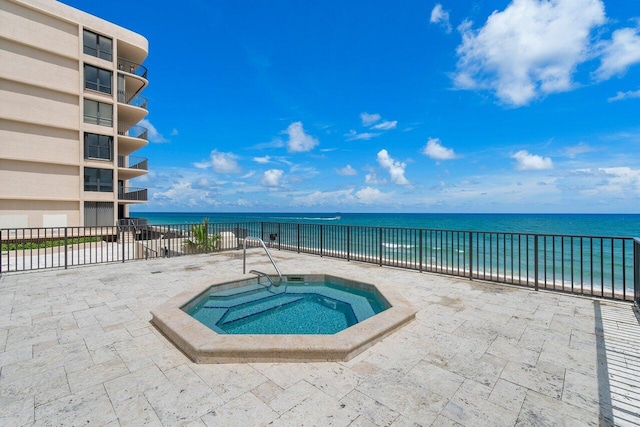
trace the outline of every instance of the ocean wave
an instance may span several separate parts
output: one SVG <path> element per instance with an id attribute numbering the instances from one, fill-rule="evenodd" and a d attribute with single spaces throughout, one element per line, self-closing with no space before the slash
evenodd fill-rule
<path id="1" fill-rule="evenodd" d="M 406 249 L 413 248 L 416 246 L 412 245 L 395 244 L 391 243 L 382 243 L 382 246 L 392 249 Z"/>
<path id="2" fill-rule="evenodd" d="M 293 218 L 293 219 L 312 220 L 327 221 L 331 221 L 340 220 L 341 218 L 340 216 L 337 216 L 333 217 L 311 217 Z"/>

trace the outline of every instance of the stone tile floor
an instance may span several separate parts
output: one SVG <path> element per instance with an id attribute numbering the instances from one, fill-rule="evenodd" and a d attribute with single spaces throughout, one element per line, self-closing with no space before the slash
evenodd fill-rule
<path id="1" fill-rule="evenodd" d="M 0 276 L 0 426 L 45 425 L 105 425 L 109 426 L 176 425 L 203 426 L 381 426 L 640 425 L 640 324 L 630 304 L 577 297 L 324 258 L 274 251 L 273 255 L 283 273 L 329 273 L 367 282 L 385 281 L 392 284 L 419 309 L 416 320 L 348 362 L 330 363 L 196 365 L 189 360 L 150 323 L 150 310 L 195 283 L 241 278 L 242 260 L 238 252 L 132 262 Z M 263 253 L 250 252 L 248 267 L 271 272 Z"/>

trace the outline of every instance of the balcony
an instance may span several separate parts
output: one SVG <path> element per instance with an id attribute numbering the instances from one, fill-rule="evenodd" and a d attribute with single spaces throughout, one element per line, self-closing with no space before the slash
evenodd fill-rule
<path id="1" fill-rule="evenodd" d="M 139 202 L 146 202 L 148 199 L 148 189 L 144 188 L 126 187 L 120 187 L 118 190 L 118 201 Z"/>
<path id="2" fill-rule="evenodd" d="M 118 125 L 118 152 L 124 154 L 128 154 L 141 148 L 148 144 L 148 130 L 144 126 L 136 125 L 132 125 L 127 123 L 119 122 Z"/>
<path id="3" fill-rule="evenodd" d="M 118 70 L 127 73 L 135 75 L 142 78 L 146 80 L 147 76 L 147 69 L 145 66 L 141 65 L 123 58 L 118 58 Z"/>
<path id="4" fill-rule="evenodd" d="M 126 156 L 118 155 L 118 175 L 119 179 L 124 180 L 130 179 L 146 174 L 148 170 L 148 161 L 146 158 L 133 156 Z"/>
<path id="5" fill-rule="evenodd" d="M 118 89 L 117 100 L 119 104 L 118 111 L 118 121 L 126 123 L 137 123 L 148 114 L 147 107 L 148 103 L 147 98 L 135 92 L 126 91 Z"/>

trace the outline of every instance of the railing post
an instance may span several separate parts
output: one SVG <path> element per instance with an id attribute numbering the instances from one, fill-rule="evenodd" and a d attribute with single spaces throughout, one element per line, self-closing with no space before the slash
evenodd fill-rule
<path id="1" fill-rule="evenodd" d="M 633 279 L 634 295 L 633 299 L 636 310 L 640 311 L 640 238 L 634 238 L 633 241 L 632 251 L 633 263 Z"/>
<path id="2" fill-rule="evenodd" d="M 420 229 L 418 230 L 419 234 L 419 272 L 423 272 L 423 231 L 424 230 Z"/>
<path id="3" fill-rule="evenodd" d="M 324 225 L 320 224 L 320 255 L 322 258 L 323 254 L 323 226 Z"/>
<path id="4" fill-rule="evenodd" d="M 67 269 L 67 263 L 68 245 L 68 237 L 67 232 L 68 228 L 66 227 L 65 226 L 64 237 L 64 246 L 65 250 L 64 261 L 64 268 Z"/>
<path id="5" fill-rule="evenodd" d="M 347 226 L 347 261 L 350 261 L 350 231 L 351 227 L 349 226 Z"/>
<path id="6" fill-rule="evenodd" d="M 382 251 L 383 246 L 382 235 L 383 235 L 383 231 L 381 227 L 379 227 L 379 265 L 382 266 L 382 259 L 383 253 L 382 255 L 383 249 Z"/>
<path id="7" fill-rule="evenodd" d="M 469 279 L 473 281 L 473 232 L 469 232 Z"/>
<path id="8" fill-rule="evenodd" d="M 297 252 L 299 255 L 300 251 L 300 223 L 298 223 L 297 226 Z"/>
<path id="9" fill-rule="evenodd" d="M 278 250 L 282 249 L 281 248 L 281 242 L 282 238 L 281 231 L 281 223 L 278 223 L 278 227 L 277 228 L 278 232 L 277 235 L 279 236 L 278 243 Z"/>
<path id="10" fill-rule="evenodd" d="M 122 261 L 124 264 L 125 260 L 125 246 L 124 231 L 124 227 L 119 227 L 119 228 L 121 231 L 122 250 Z"/>
<path id="11" fill-rule="evenodd" d="M 0 276 L 2 276 L 2 259 L 3 251 L 2 249 L 3 245 L 3 231 L 4 230 L 0 229 Z M 7 258 L 9 264 L 9 257 L 7 253 Z M 7 234 L 9 234 L 8 230 L 7 229 Z"/>
<path id="12" fill-rule="evenodd" d="M 539 272 L 539 268 L 538 263 L 539 263 L 538 244 L 538 235 L 534 234 L 534 281 L 535 291 L 538 291 Z M 564 256 L 564 250 L 563 252 L 563 258 Z M 564 282 L 564 278 L 563 276 L 563 280 Z"/>

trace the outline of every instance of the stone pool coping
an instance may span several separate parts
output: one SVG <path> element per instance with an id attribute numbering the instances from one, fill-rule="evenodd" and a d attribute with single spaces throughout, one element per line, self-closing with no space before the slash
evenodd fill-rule
<path id="1" fill-rule="evenodd" d="M 186 313 L 182 308 L 192 306 L 195 299 L 209 293 L 212 286 L 221 289 L 255 283 L 257 279 L 240 276 L 234 281 L 225 280 L 219 283 L 205 282 L 179 294 L 151 311 L 152 323 L 192 360 L 197 363 L 298 362 L 344 361 L 351 359 L 415 318 L 416 311 L 412 305 L 389 285 L 372 284 L 342 276 L 338 277 L 324 274 L 287 274 L 287 276 L 302 276 L 307 281 L 325 280 L 340 284 L 346 281 L 355 282 L 363 287 L 374 287 L 392 307 L 380 313 L 333 335 L 233 335 L 219 334 L 204 325 Z"/>

